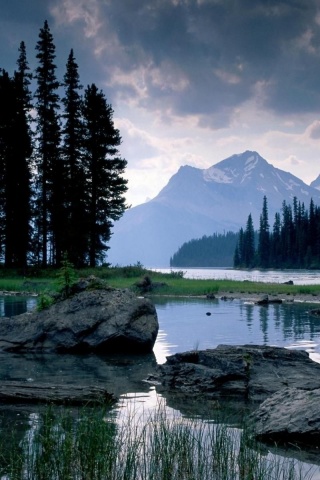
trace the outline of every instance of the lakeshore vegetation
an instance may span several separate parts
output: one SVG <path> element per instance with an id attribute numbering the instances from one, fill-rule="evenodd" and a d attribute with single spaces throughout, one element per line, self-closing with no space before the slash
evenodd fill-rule
<path id="1" fill-rule="evenodd" d="M 19 270 L 0 268 L 0 291 L 35 293 L 41 293 L 45 292 L 49 294 L 70 287 L 70 275 L 73 282 L 80 278 L 85 278 L 92 275 L 104 281 L 110 286 L 116 288 L 129 288 L 136 292 L 150 295 L 191 296 L 222 295 L 227 294 L 258 294 L 281 295 L 292 299 L 297 295 L 309 295 L 311 300 L 320 295 L 320 285 L 293 285 L 274 283 L 268 283 L 222 279 L 213 280 L 209 279 L 185 279 L 183 270 L 165 273 L 149 270 L 138 264 L 124 267 L 116 267 L 104 266 L 92 268 L 75 269 L 71 266 L 62 266 L 60 270 L 54 269 L 36 269 L 32 268 L 22 274 Z"/>

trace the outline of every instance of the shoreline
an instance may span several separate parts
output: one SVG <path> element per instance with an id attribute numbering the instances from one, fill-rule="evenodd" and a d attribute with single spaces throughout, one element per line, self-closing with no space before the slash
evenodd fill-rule
<path id="1" fill-rule="evenodd" d="M 263 298 L 268 297 L 270 303 L 278 301 L 287 304 L 299 303 L 312 304 L 320 304 L 320 294 L 302 294 L 298 293 L 288 294 L 275 294 L 271 295 L 263 292 L 259 293 L 239 292 L 226 292 L 222 291 L 211 295 L 199 295 L 190 293 L 185 295 L 165 294 L 154 294 L 152 292 L 145 296 L 152 297 L 170 297 L 201 298 L 225 300 L 239 300 L 250 303 L 255 304 L 263 299 Z M 0 296 L 35 297 L 35 298 L 39 296 L 39 294 L 35 292 L 18 291 L 0 290 Z"/>
<path id="2" fill-rule="evenodd" d="M 274 300 L 280 300 L 286 304 L 302 303 L 309 304 L 320 304 L 320 295 L 304 294 L 289 294 L 269 295 L 265 293 L 258 294 L 254 293 L 242 293 L 238 292 L 234 293 L 226 292 L 220 292 L 214 297 L 224 300 L 240 300 L 245 302 L 249 302 L 255 304 L 259 301 L 261 301 L 264 297 L 268 297 L 270 304 Z"/>

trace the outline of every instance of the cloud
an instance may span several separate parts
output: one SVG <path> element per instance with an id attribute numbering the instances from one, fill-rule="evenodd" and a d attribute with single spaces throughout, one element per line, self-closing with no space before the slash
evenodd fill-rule
<path id="1" fill-rule="evenodd" d="M 264 85 L 263 97 L 259 98 L 263 107 L 281 113 L 316 111 L 320 106 L 320 96 L 317 82 L 320 77 L 319 44 L 320 40 L 319 15 L 317 0 L 273 1 L 258 0 L 246 5 L 239 0 L 212 1 L 142 0 L 138 4 L 129 0 L 100 2 L 96 0 L 59 0 L 52 11 L 59 22 L 70 23 L 81 22 L 85 36 L 93 40 L 95 44 L 94 54 L 105 64 L 105 80 L 113 95 L 129 99 L 144 109 L 169 109 L 175 115 L 199 115 L 200 124 L 210 125 L 209 116 L 217 117 L 211 121 L 213 128 L 226 126 L 234 110 L 257 94 L 257 85 Z"/>
<path id="2" fill-rule="evenodd" d="M 103 24 L 100 14 L 99 2 L 96 0 L 82 0 L 78 1 L 72 0 L 63 0 L 51 7 L 51 12 L 57 23 L 61 25 L 72 24 L 76 22 L 79 22 L 83 24 L 83 30 L 86 38 L 96 38 Z"/>
<path id="3" fill-rule="evenodd" d="M 317 142 L 320 136 L 320 88 L 320 5 L 318 0 L 257 0 L 251 2 L 240 0 L 105 0 L 31 0 L 27 2 L 13 0 L 0 4 L 0 55 L 3 68 L 14 69 L 20 41 L 25 39 L 31 67 L 36 63 L 34 49 L 43 21 L 47 18 L 56 43 L 59 78 L 63 75 L 69 51 L 73 47 L 79 67 L 80 78 L 83 85 L 94 82 L 105 91 L 108 100 L 114 107 L 116 124 L 123 139 L 120 152 L 128 161 L 127 173 L 130 178 L 130 194 L 141 201 L 156 194 L 181 165 L 186 163 L 205 169 L 228 156 L 248 149 L 256 150 L 272 163 L 276 163 L 281 168 L 292 169 L 297 176 L 313 179 L 319 174 Z"/>
<path id="4" fill-rule="evenodd" d="M 307 127 L 305 133 L 306 137 L 314 140 L 318 140 L 320 137 L 320 120 L 315 120 L 312 124 Z"/>

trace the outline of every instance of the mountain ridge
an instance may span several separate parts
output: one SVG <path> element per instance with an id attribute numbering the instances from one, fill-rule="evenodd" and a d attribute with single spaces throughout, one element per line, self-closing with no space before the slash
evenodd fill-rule
<path id="1" fill-rule="evenodd" d="M 184 242 L 207 235 L 229 231 L 237 231 L 244 225 L 250 212 L 257 229 L 264 195 L 268 198 L 269 221 L 272 226 L 275 212 L 281 211 L 282 202 L 291 203 L 294 196 L 308 208 L 311 197 L 316 204 L 320 204 L 320 191 L 313 187 L 305 184 L 302 180 L 288 172 L 278 169 L 268 162 L 256 152 L 248 150 L 242 153 L 233 155 L 206 169 L 202 169 L 186 165 L 180 167 L 156 197 L 145 203 L 127 210 L 121 219 L 114 226 L 107 261 L 115 265 L 126 265 L 140 262 L 147 267 L 168 267 L 171 257 Z"/>

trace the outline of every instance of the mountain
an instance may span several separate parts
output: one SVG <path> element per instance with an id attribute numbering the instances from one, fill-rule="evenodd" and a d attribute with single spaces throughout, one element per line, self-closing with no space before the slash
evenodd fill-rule
<path id="1" fill-rule="evenodd" d="M 306 185 L 303 181 L 289 173 L 276 168 L 271 165 L 256 152 L 247 151 L 232 156 L 207 169 L 201 169 L 188 166 L 181 167 L 154 199 L 127 210 L 121 219 L 115 223 L 108 253 L 107 261 L 115 265 L 131 265 L 140 262 L 146 267 L 168 267 L 170 258 L 185 241 L 218 232 L 237 231 L 246 224 L 249 213 L 251 212 L 255 228 L 259 229 L 259 220 L 262 209 L 263 195 L 267 195 L 269 215 L 269 222 L 272 226 L 275 213 L 281 211 L 283 199 L 290 205 L 294 196 L 308 207 L 312 197 L 316 205 L 320 204 L 320 191 L 313 187 Z"/>
<path id="2" fill-rule="evenodd" d="M 318 190 L 320 190 L 320 175 L 312 182 L 311 182 L 310 186 Z"/>

